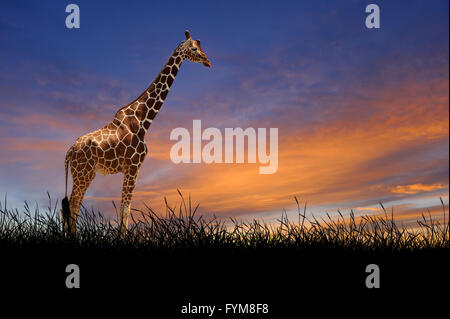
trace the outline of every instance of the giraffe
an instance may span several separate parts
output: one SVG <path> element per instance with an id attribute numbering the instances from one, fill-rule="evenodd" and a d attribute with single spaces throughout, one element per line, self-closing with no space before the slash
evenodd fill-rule
<path id="1" fill-rule="evenodd" d="M 65 196 L 62 202 L 62 213 L 63 229 L 67 236 L 74 237 L 76 233 L 76 222 L 84 195 L 97 173 L 104 175 L 109 174 L 124 173 L 120 212 L 120 220 L 119 231 L 122 236 L 126 233 L 132 197 L 139 170 L 147 154 L 147 147 L 144 140 L 145 134 L 161 107 L 178 72 L 183 61 L 187 59 L 196 63 L 201 63 L 207 67 L 211 66 L 210 62 L 200 45 L 200 40 L 191 39 L 190 33 L 186 29 L 185 34 L 186 38 L 175 49 L 167 62 L 148 88 L 135 100 L 118 110 L 111 122 L 102 128 L 79 137 L 69 149 L 65 158 Z M 68 171 L 69 165 L 73 182 L 72 192 L 69 201 L 67 194 Z"/>

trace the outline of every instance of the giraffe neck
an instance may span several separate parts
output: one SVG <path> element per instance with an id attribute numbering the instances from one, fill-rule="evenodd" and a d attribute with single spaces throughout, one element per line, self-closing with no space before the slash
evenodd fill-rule
<path id="1" fill-rule="evenodd" d="M 130 106 L 133 110 L 136 117 L 139 121 L 139 127 L 140 125 L 146 132 L 159 111 L 166 97 L 184 59 L 184 56 L 179 49 L 179 47 L 177 47 L 172 54 L 160 72 L 156 77 L 152 83 Z"/>

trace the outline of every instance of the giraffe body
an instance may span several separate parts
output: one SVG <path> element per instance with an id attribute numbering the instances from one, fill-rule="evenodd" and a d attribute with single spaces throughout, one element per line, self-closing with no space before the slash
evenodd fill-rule
<path id="1" fill-rule="evenodd" d="M 65 164 L 66 176 L 66 197 L 63 201 L 63 208 L 62 213 L 64 229 L 69 236 L 74 236 L 76 232 L 76 222 L 83 198 L 86 191 L 98 172 L 100 175 L 123 173 L 124 176 L 120 209 L 120 233 L 124 234 L 127 228 L 133 191 L 135 186 L 139 170 L 148 152 L 144 137 L 149 127 L 159 111 L 167 95 L 183 61 L 187 59 L 210 67 L 210 63 L 200 46 L 200 41 L 192 39 L 186 30 L 186 39 L 175 50 L 161 71 L 147 89 L 135 100 L 119 110 L 115 115 L 112 121 L 102 128 L 79 137 L 66 154 Z M 69 201 L 67 197 L 67 181 L 69 165 L 73 181 L 72 193 Z"/>

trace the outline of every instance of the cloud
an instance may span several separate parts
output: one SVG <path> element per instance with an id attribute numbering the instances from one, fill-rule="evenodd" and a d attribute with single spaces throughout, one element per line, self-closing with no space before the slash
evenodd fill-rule
<path id="1" fill-rule="evenodd" d="M 420 184 L 404 185 L 399 185 L 392 189 L 392 193 L 403 194 L 415 194 L 419 192 L 426 192 L 448 188 L 448 184 L 447 186 L 440 184 L 438 184 L 426 185 L 418 183 Z"/>
<path id="2" fill-rule="evenodd" d="M 365 212 L 368 211 L 372 212 L 375 211 L 379 212 L 380 210 L 380 208 L 376 207 L 372 207 L 368 206 L 370 207 L 357 207 L 356 209 L 359 211 Z"/>

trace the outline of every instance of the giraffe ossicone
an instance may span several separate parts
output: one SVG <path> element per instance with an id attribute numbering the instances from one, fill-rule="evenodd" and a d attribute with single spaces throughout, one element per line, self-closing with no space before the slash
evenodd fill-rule
<path id="1" fill-rule="evenodd" d="M 147 154 L 147 149 L 144 139 L 145 134 L 164 102 L 183 61 L 187 59 L 196 63 L 201 63 L 208 67 L 212 66 L 200 45 L 200 41 L 191 39 L 189 31 L 185 32 L 186 39 L 179 44 L 173 52 L 167 62 L 148 88 L 135 100 L 118 110 L 112 121 L 102 128 L 79 137 L 69 149 L 65 158 L 65 197 L 62 202 L 62 217 L 64 230 L 68 236 L 73 237 L 76 233 L 76 222 L 84 195 L 97 173 L 104 175 L 109 174 L 123 173 L 124 177 L 120 210 L 120 232 L 122 236 L 127 230 L 131 201 L 139 170 Z M 73 183 L 70 200 L 67 195 L 68 170 L 70 166 Z"/>

